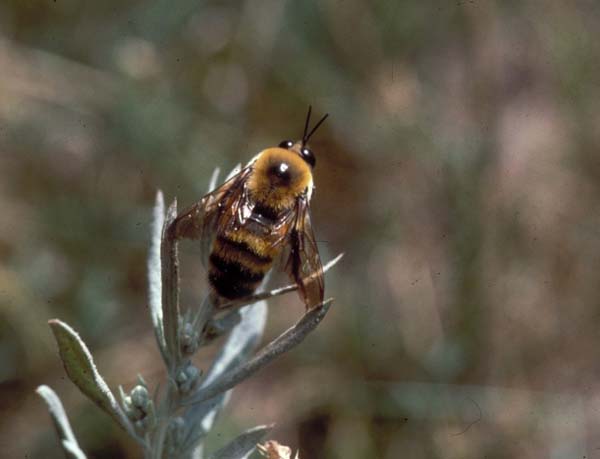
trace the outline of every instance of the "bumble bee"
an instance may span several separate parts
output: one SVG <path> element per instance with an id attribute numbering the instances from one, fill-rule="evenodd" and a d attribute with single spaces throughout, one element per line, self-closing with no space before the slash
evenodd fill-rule
<path id="1" fill-rule="evenodd" d="M 208 258 L 208 281 L 217 299 L 234 300 L 250 296 L 254 293 L 276 261 L 283 257 L 285 273 L 298 285 L 300 295 L 308 310 L 323 302 L 324 291 L 323 270 L 309 215 L 309 204 L 314 190 L 312 173 L 317 159 L 307 145 L 309 139 L 328 116 L 326 115 L 308 132 L 311 110 L 309 106 L 302 139 L 297 141 L 284 140 L 276 147 L 267 148 L 259 153 L 238 173 L 177 217 L 169 227 L 173 238 L 199 239 L 204 241 L 204 258 Z"/>

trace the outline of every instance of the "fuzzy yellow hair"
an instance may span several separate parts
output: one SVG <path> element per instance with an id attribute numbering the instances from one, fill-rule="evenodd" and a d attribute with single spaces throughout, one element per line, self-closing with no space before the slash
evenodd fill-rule
<path id="1" fill-rule="evenodd" d="M 312 182 L 312 173 L 309 165 L 295 152 L 281 148 L 276 147 L 263 150 L 257 157 L 253 165 L 253 170 L 248 180 L 248 188 L 253 198 L 277 210 L 289 208 L 293 205 L 296 199 Z M 290 183 L 286 186 L 275 186 L 269 176 L 269 171 L 273 166 L 283 162 L 288 164 L 291 177 Z"/>

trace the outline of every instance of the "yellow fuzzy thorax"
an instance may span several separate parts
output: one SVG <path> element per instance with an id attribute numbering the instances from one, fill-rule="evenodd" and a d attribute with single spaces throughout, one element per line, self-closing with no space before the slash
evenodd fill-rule
<path id="1" fill-rule="evenodd" d="M 276 147 L 263 150 L 258 156 L 252 167 L 253 169 L 248 181 L 248 188 L 253 198 L 257 201 L 278 210 L 291 208 L 294 204 L 296 199 L 310 184 L 312 179 L 312 175 L 310 167 L 296 152 L 281 148 Z M 289 170 L 291 174 L 291 180 L 288 186 L 275 186 L 267 172 L 273 165 L 284 162 L 289 166 Z"/>

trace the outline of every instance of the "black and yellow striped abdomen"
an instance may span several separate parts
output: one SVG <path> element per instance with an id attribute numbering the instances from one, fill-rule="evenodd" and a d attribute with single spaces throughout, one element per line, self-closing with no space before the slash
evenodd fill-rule
<path id="1" fill-rule="evenodd" d="M 283 245 L 275 242 L 273 238 L 282 239 L 269 227 L 274 227 L 279 221 L 271 214 L 268 219 L 264 216 L 269 213 L 263 206 L 257 206 L 257 209 L 244 225 L 234 230 L 219 232 L 214 240 L 209 258 L 209 282 L 218 295 L 230 300 L 244 297 L 254 293 L 280 253 Z M 257 220 L 262 221 L 258 225 Z"/>
<path id="2" fill-rule="evenodd" d="M 260 284 L 273 263 L 273 257 L 269 254 L 260 251 L 260 247 L 253 245 L 252 234 L 241 229 L 234 232 L 227 232 L 218 235 L 214 243 L 209 259 L 209 280 L 212 286 L 220 296 L 229 299 L 240 298 L 252 294 Z"/>

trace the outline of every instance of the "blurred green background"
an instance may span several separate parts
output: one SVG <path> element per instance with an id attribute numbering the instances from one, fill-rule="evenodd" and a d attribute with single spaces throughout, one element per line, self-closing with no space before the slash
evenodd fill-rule
<path id="1" fill-rule="evenodd" d="M 57 316 L 71 324 L 85 338 L 110 386 L 132 387 L 139 372 L 153 385 L 164 377 L 146 309 L 145 264 L 153 199 L 158 187 L 185 207 L 204 194 L 213 167 L 228 169 L 286 138 L 299 138 L 309 103 L 316 114 L 331 113 L 311 144 L 318 157 L 312 215 L 324 260 L 344 250 L 347 258 L 326 277 L 327 295 L 337 299 L 325 321 L 301 346 L 238 388 L 212 437 L 216 445 L 258 423 L 278 423 L 271 437 L 300 450 L 302 458 L 600 458 L 600 39 L 600 4 L 595 1 L 479 1 L 447 2 L 331 0 L 316 2 L 268 1 L 149 1 L 5 0 L 0 5 L 0 447 L 2 457 L 62 458 L 45 406 L 32 392 L 38 384 L 50 384 L 62 396 L 83 449 L 96 458 L 140 457 L 135 446 L 66 380 L 46 320 Z M 300 299 L 292 295 L 273 302 L 265 341 L 291 325 L 304 312 Z M 194 246 L 189 246 L 183 272 L 186 302 L 199 300 L 203 276 Z M 197 366 L 206 368 L 211 351 L 198 355 Z"/>

